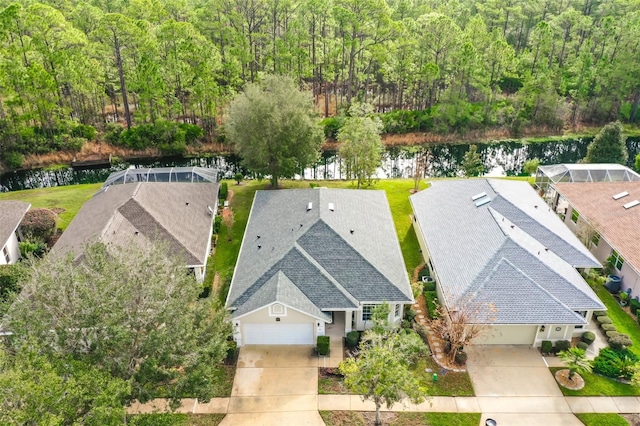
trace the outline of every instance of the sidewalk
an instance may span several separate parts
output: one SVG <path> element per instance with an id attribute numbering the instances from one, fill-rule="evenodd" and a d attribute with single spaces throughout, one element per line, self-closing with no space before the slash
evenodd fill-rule
<path id="1" fill-rule="evenodd" d="M 612 413 L 626 414 L 640 413 L 640 397 L 456 397 L 437 397 L 429 397 L 425 402 L 417 405 L 409 402 L 395 404 L 390 411 L 383 407 L 381 411 L 432 412 L 456 412 L 463 413 L 467 412 L 498 413 L 523 415 L 527 413 L 538 414 Z M 339 411 L 375 411 L 375 407 L 372 401 L 363 401 L 359 395 L 318 395 L 318 410 Z M 201 403 L 194 399 L 184 399 L 182 405 L 176 412 L 181 413 L 205 414 L 212 413 L 227 413 L 229 406 L 229 398 L 213 398 L 209 403 Z M 139 414 L 165 411 L 167 407 L 166 400 L 158 399 L 145 404 L 135 403 L 126 410 L 131 414 Z"/>

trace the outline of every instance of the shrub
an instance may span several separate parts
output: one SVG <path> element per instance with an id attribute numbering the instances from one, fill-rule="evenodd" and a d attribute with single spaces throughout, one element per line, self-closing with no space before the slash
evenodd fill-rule
<path id="1" fill-rule="evenodd" d="M 239 185 L 242 180 L 244 179 L 244 175 L 241 173 L 239 172 L 234 175 L 234 179 L 238 185 Z"/>
<path id="2" fill-rule="evenodd" d="M 587 346 L 592 344 L 595 340 L 595 335 L 593 332 L 587 331 L 582 334 L 581 341 L 587 344 Z"/>
<path id="3" fill-rule="evenodd" d="M 628 335 L 619 333 L 617 335 L 610 338 L 609 339 L 609 345 L 614 349 L 623 349 L 632 346 L 633 343 Z"/>
<path id="4" fill-rule="evenodd" d="M 637 315 L 638 309 L 640 309 L 640 300 L 639 300 L 636 298 L 632 299 L 631 299 L 629 303 L 630 310 L 632 313 Z"/>
<path id="5" fill-rule="evenodd" d="M 607 311 L 594 311 L 593 316 L 594 317 L 605 316 L 607 315 Z"/>
<path id="6" fill-rule="evenodd" d="M 426 305 L 428 312 L 429 318 L 432 319 L 438 318 L 437 317 L 436 309 L 438 305 L 438 297 L 436 291 L 429 291 L 424 293 L 425 297 Z"/>
<path id="7" fill-rule="evenodd" d="M 17 169 L 23 166 L 25 158 L 21 153 L 15 152 L 7 152 L 4 156 L 4 161 L 8 168 L 13 169 Z"/>
<path id="8" fill-rule="evenodd" d="M 179 130 L 184 134 L 184 140 L 187 145 L 191 145 L 200 140 L 204 135 L 204 131 L 198 125 L 186 123 L 180 123 L 178 126 Z"/>
<path id="9" fill-rule="evenodd" d="M 428 292 L 435 292 L 436 290 L 436 285 L 434 281 L 428 281 L 423 283 L 423 290 L 425 293 Z"/>
<path id="10" fill-rule="evenodd" d="M 599 316 L 595 319 L 601 324 L 611 324 L 612 322 L 612 321 L 609 317 L 605 315 L 606 316 Z"/>
<path id="11" fill-rule="evenodd" d="M 82 124 L 78 124 L 75 128 L 73 128 L 71 132 L 71 136 L 81 138 L 88 140 L 92 140 L 97 136 L 97 131 L 94 126 Z"/>
<path id="12" fill-rule="evenodd" d="M 23 241 L 19 243 L 20 252 L 22 257 L 25 258 L 30 255 L 33 255 L 39 258 L 44 254 L 45 254 L 47 250 L 47 246 L 45 242 L 39 240 L 37 241 Z"/>
<path id="13" fill-rule="evenodd" d="M 64 144 L 63 149 L 70 151 L 79 152 L 87 141 L 88 140 L 82 137 L 70 137 L 72 138 L 67 138 L 64 140 Z"/>
<path id="14" fill-rule="evenodd" d="M 557 341 L 555 345 L 555 349 L 556 353 L 568 350 L 571 346 L 571 345 L 570 341 L 564 340 L 559 340 L 561 341 Z"/>
<path id="15" fill-rule="evenodd" d="M 541 342 L 541 352 L 545 354 L 547 354 L 552 353 L 553 349 L 553 344 L 551 341 L 545 340 Z"/>
<path id="16" fill-rule="evenodd" d="M 21 230 L 26 240 L 37 240 L 46 241 L 50 236 L 54 234 L 56 227 L 56 215 L 51 210 L 43 208 L 37 208 L 27 211 L 21 223 Z"/>
<path id="17" fill-rule="evenodd" d="M 214 221 L 213 230 L 213 234 L 218 234 L 221 228 L 222 224 L 222 218 L 220 215 L 216 215 Z"/>
<path id="18" fill-rule="evenodd" d="M 601 326 L 602 330 L 606 332 L 611 331 L 617 331 L 615 325 L 611 324 L 602 324 Z"/>
<path id="19" fill-rule="evenodd" d="M 606 333 L 605 333 L 608 339 L 611 340 L 611 338 L 616 337 L 614 336 L 619 336 L 620 334 L 619 332 L 615 330 L 610 330 L 612 331 L 606 331 Z"/>
<path id="20" fill-rule="evenodd" d="M 227 343 L 227 349 L 226 356 L 227 360 L 234 360 L 237 353 L 237 342 L 234 340 L 228 340 Z"/>
<path id="21" fill-rule="evenodd" d="M 4 302 L 8 301 L 10 295 L 19 293 L 22 287 L 22 283 L 28 276 L 28 269 L 23 265 L 25 264 L 19 262 L 18 264 L 4 265 L 0 268 L 0 310 Z"/>
<path id="22" fill-rule="evenodd" d="M 466 352 L 462 351 L 457 351 L 455 357 L 455 361 L 458 365 L 462 365 L 466 364 L 467 359 L 467 355 Z"/>
<path id="23" fill-rule="evenodd" d="M 405 319 L 411 322 L 412 321 L 414 320 L 417 314 L 418 313 L 414 310 L 410 308 L 405 310 Z"/>
<path id="24" fill-rule="evenodd" d="M 346 344 L 348 348 L 352 349 L 358 346 L 358 344 L 360 340 L 360 334 L 357 330 L 353 330 L 349 332 L 348 332 L 346 336 Z"/>
<path id="25" fill-rule="evenodd" d="M 576 347 L 578 348 L 586 351 L 589 345 L 583 341 L 581 341 L 577 343 Z"/>
<path id="26" fill-rule="evenodd" d="M 219 193 L 218 195 L 220 200 L 226 200 L 226 199 L 228 195 L 228 186 L 227 182 L 222 182 L 220 185 Z"/>
<path id="27" fill-rule="evenodd" d="M 116 123 L 108 123 L 105 127 L 104 137 L 105 141 L 113 145 L 120 145 L 121 143 L 120 137 L 124 130 L 122 126 Z"/>
<path id="28" fill-rule="evenodd" d="M 317 339 L 317 351 L 318 355 L 326 356 L 329 352 L 330 342 L 330 337 L 328 336 L 318 336 Z"/>
<path id="29" fill-rule="evenodd" d="M 624 372 L 625 368 L 624 367 L 625 364 L 633 364 L 638 361 L 638 357 L 627 349 L 618 350 L 611 348 L 603 348 L 593 362 L 593 372 L 612 378 L 625 378 L 629 380 L 630 376 Z"/>

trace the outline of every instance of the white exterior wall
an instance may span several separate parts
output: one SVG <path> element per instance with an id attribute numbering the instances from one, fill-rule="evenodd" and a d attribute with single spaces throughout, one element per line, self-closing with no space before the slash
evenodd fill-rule
<path id="1" fill-rule="evenodd" d="M 243 346 L 243 341 L 244 325 L 249 323 L 254 324 L 274 324 L 278 323 L 282 324 L 301 323 L 312 323 L 314 332 L 313 341 L 315 341 L 318 336 L 324 334 L 324 326 L 323 321 L 309 316 L 291 308 L 285 306 L 284 314 L 273 314 L 270 310 L 270 304 L 258 310 L 236 319 L 232 319 L 234 340 L 237 342 L 238 346 Z M 321 327 L 323 331 L 322 334 L 317 333 Z M 281 318 L 277 322 L 276 318 Z"/>
<path id="2" fill-rule="evenodd" d="M 5 244 L 0 251 L 0 265 L 7 264 L 4 253 L 5 248 L 9 254 L 9 260 L 8 264 L 12 264 L 16 263 L 21 256 L 20 255 L 19 243 L 16 235 L 14 231 L 9 239 Z"/>
<path id="3" fill-rule="evenodd" d="M 389 324 L 393 326 L 400 326 L 402 319 L 404 315 L 404 305 L 400 303 L 400 309 L 398 318 L 395 315 L 395 307 L 397 304 L 393 303 L 389 303 L 390 311 L 388 318 Z M 369 329 L 373 326 L 373 322 L 371 320 L 363 321 L 362 318 L 362 309 L 357 309 L 353 314 L 355 317 L 355 329 L 359 331 L 363 331 Z"/>

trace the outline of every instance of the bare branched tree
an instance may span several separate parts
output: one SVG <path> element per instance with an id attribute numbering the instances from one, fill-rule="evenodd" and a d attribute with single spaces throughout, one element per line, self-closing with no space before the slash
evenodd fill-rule
<path id="1" fill-rule="evenodd" d="M 448 309 L 441 305 L 437 306 L 434 317 L 430 322 L 430 327 L 432 331 L 438 335 L 445 341 L 451 343 L 451 350 L 449 353 L 450 361 L 454 361 L 457 353 L 460 351 L 474 339 L 478 337 L 487 331 L 489 327 L 487 323 L 478 323 L 474 322 L 481 318 L 480 314 L 471 303 L 465 303 L 457 306 L 453 309 Z"/>

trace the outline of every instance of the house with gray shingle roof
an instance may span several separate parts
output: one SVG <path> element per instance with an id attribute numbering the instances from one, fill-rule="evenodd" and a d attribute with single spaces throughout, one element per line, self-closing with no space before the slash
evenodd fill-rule
<path id="1" fill-rule="evenodd" d="M 375 304 L 390 303 L 390 322 L 398 325 L 402 319 L 404 305 L 413 303 L 412 292 L 385 191 L 317 188 L 272 191 L 257 191 L 254 200 L 226 303 L 233 320 L 235 339 L 239 345 L 256 344 L 314 344 L 317 336 L 325 334 L 327 324 L 344 324 L 343 334 L 353 329 L 362 330 L 371 326 L 371 310 Z"/>
<path id="2" fill-rule="evenodd" d="M 19 240 L 19 230 L 20 224 L 26 213 L 30 209 L 31 205 L 22 201 L 11 200 L 7 201 L 0 201 L 0 265 L 16 263 L 20 257 Z"/>
<path id="3" fill-rule="evenodd" d="M 435 280 L 440 302 L 450 310 L 465 307 L 472 313 L 474 323 L 487 324 L 489 331 L 479 338 L 477 343 L 490 344 L 518 344 L 539 345 L 542 340 L 568 340 L 583 332 L 594 310 L 605 310 L 604 306 L 576 269 L 602 267 L 596 259 L 526 182 L 494 179 L 469 179 L 462 180 L 435 181 L 429 188 L 410 197 L 414 214 L 413 222 L 423 255 Z"/>
<path id="4" fill-rule="evenodd" d="M 137 182 L 117 185 L 105 186 L 88 201 L 83 206 L 52 249 L 52 253 L 64 255 L 71 252 L 77 260 L 82 256 L 83 248 L 88 244 L 99 241 L 115 248 L 135 243 L 143 247 L 147 244 L 157 241 L 166 244 L 172 255 L 181 257 L 200 282 L 204 279 L 207 260 L 210 253 L 214 214 L 217 203 L 218 183 L 150 182 Z"/>

